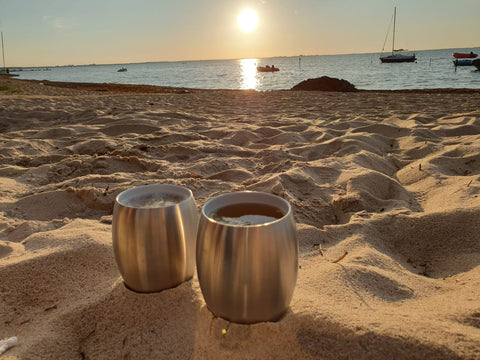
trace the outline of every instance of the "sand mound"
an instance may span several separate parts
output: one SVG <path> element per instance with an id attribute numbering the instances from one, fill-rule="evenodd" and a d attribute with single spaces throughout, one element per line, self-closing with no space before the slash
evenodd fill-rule
<path id="1" fill-rule="evenodd" d="M 315 79 L 309 79 L 301 82 L 293 87 L 292 86 L 292 90 L 297 90 L 320 91 L 325 91 L 348 92 L 357 91 L 354 85 L 345 80 L 341 79 L 332 78 L 327 76 L 323 76 Z"/>

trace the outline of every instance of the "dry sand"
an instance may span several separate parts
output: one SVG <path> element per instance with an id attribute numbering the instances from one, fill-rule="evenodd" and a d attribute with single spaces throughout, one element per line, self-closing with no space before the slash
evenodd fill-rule
<path id="1" fill-rule="evenodd" d="M 53 86 L 45 83 L 2 79 L 0 83 L 22 90 L 22 94 L 0 91 L 0 339 L 18 335 L 18 344 L 5 353 L 4 359 L 480 359 L 480 91 L 435 91 L 332 93 L 280 91 L 261 93 L 246 91 L 199 91 L 165 88 L 150 89 L 118 86 L 77 89 Z M 111 239 L 111 215 L 115 195 L 128 188 L 149 183 L 175 183 L 192 189 L 199 208 L 212 196 L 238 190 L 254 190 L 275 193 L 290 201 L 294 209 L 301 253 L 297 285 L 289 312 L 278 322 L 239 326 L 214 317 L 206 307 L 196 277 L 175 288 L 155 294 L 136 294 L 125 288 L 114 261 Z"/>

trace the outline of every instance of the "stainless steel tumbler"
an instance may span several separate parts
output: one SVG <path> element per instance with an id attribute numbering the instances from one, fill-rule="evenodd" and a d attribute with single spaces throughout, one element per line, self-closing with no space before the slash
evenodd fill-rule
<path id="1" fill-rule="evenodd" d="M 193 276 L 195 267 L 195 251 L 198 214 L 192 192 L 184 187 L 168 184 L 152 184 L 129 189 L 119 194 L 116 199 L 114 207 L 112 225 L 112 238 L 115 257 L 117 265 L 127 287 L 138 292 L 154 292 L 169 288 L 174 287 Z"/>
<path id="2" fill-rule="evenodd" d="M 295 225 L 290 204 L 280 197 L 265 193 L 248 191 L 225 194 L 214 198 L 205 203 L 201 212 L 197 237 L 196 261 L 199 284 L 207 306 L 215 315 L 230 321 L 240 323 L 252 323 L 278 320 L 288 308 L 295 288 L 298 268 L 298 245 Z M 276 214 L 271 218 L 263 210 L 267 206 Z"/>

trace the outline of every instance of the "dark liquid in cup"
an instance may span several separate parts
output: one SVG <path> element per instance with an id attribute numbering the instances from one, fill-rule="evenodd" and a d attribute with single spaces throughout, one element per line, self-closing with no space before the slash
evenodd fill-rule
<path id="1" fill-rule="evenodd" d="M 270 205 L 258 203 L 240 203 L 226 206 L 219 209 L 214 213 L 209 216 L 217 222 L 233 225 L 241 225 L 245 226 L 252 225 L 257 225 L 271 222 L 281 218 L 285 215 L 282 211 L 275 207 Z"/>

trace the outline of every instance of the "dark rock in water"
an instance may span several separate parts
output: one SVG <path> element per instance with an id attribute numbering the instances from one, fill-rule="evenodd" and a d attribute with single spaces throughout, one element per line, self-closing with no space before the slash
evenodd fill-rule
<path id="1" fill-rule="evenodd" d="M 341 79 L 333 78 L 327 76 L 323 76 L 319 78 L 305 80 L 298 84 L 293 87 L 292 90 L 323 91 L 349 92 L 358 91 L 354 85 L 345 80 Z"/>

